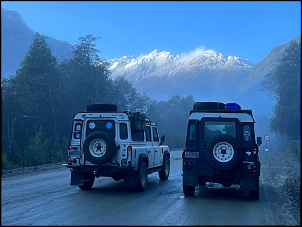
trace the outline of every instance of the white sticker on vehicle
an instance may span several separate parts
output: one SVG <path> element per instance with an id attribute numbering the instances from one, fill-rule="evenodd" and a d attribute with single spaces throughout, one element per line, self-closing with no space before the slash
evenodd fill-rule
<path id="1" fill-rule="evenodd" d="M 95 128 L 95 124 L 96 123 L 93 122 L 89 123 L 89 127 L 90 129 L 94 129 Z"/>

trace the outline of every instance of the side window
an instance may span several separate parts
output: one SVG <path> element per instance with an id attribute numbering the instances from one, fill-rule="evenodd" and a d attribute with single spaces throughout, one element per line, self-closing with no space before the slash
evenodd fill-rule
<path id="1" fill-rule="evenodd" d="M 147 142 L 151 142 L 151 128 L 147 126 L 146 129 L 146 140 Z"/>
<path id="2" fill-rule="evenodd" d="M 135 141 L 144 141 L 144 131 L 134 131 L 136 132 L 131 132 L 132 140 Z"/>
<path id="3" fill-rule="evenodd" d="M 126 123 L 121 123 L 120 126 L 120 139 L 127 139 L 128 138 L 127 125 Z"/>
<path id="4" fill-rule="evenodd" d="M 154 127 L 152 127 L 153 137 L 153 141 L 155 142 L 159 142 L 159 137 L 158 136 L 157 129 Z"/>
<path id="5" fill-rule="evenodd" d="M 243 141 L 247 142 L 251 142 L 251 129 L 249 125 L 244 125 L 243 128 Z"/>
<path id="6" fill-rule="evenodd" d="M 192 123 L 191 121 L 188 125 L 187 138 L 187 140 L 196 140 L 196 122 Z"/>

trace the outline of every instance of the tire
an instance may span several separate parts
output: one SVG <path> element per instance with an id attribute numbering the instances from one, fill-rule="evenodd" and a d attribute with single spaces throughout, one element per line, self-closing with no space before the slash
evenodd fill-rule
<path id="1" fill-rule="evenodd" d="M 145 190 L 147 186 L 148 179 L 147 164 L 145 161 L 142 161 L 138 169 L 137 180 L 138 181 L 137 184 L 137 191 L 141 191 L 140 192 Z"/>
<path id="2" fill-rule="evenodd" d="M 187 196 L 193 196 L 195 192 L 195 186 L 191 186 L 183 185 L 183 191 L 186 197 Z"/>
<path id="3" fill-rule="evenodd" d="M 194 102 L 193 110 L 208 110 L 221 109 L 225 109 L 225 105 L 224 103 L 216 102 L 196 102 L 195 104 Z"/>
<path id="4" fill-rule="evenodd" d="M 198 180 L 198 184 L 201 186 L 204 186 L 206 183 L 205 178 L 200 176 Z"/>
<path id="5" fill-rule="evenodd" d="M 167 180 L 169 178 L 170 168 L 170 160 L 168 156 L 169 155 L 165 155 L 163 159 L 163 165 L 162 170 L 158 172 L 159 176 L 160 179 L 163 180 Z"/>
<path id="6" fill-rule="evenodd" d="M 250 198 L 252 200 L 259 200 L 259 176 L 257 179 L 257 189 L 255 190 L 249 190 Z"/>
<path id="7" fill-rule="evenodd" d="M 90 177 L 87 178 L 89 179 L 90 178 L 90 180 L 86 182 L 84 182 L 84 185 L 78 187 L 82 190 L 90 190 L 92 188 L 95 178 L 94 176 Z M 86 177 L 85 178 L 86 180 Z"/>
<path id="8" fill-rule="evenodd" d="M 117 112 L 117 106 L 113 104 L 91 104 L 87 105 L 87 112 L 95 112 L 106 111 Z"/>
<path id="9" fill-rule="evenodd" d="M 232 169 L 238 165 L 241 159 L 242 153 L 241 149 L 240 148 L 240 143 L 236 139 L 231 136 L 223 134 L 224 135 L 219 135 L 214 137 L 210 140 L 209 140 L 207 145 L 206 148 L 206 156 L 207 160 L 210 164 L 210 165 L 216 169 L 223 170 L 228 170 Z"/>
<path id="10" fill-rule="evenodd" d="M 116 176 L 111 177 L 114 179 L 112 180 L 118 181 L 122 179 L 122 177 Z"/>
<path id="11" fill-rule="evenodd" d="M 116 151 L 116 148 L 114 140 L 109 138 L 104 132 L 94 132 L 89 135 L 84 142 L 83 147 L 83 151 L 85 155 L 85 158 L 90 162 L 94 164 L 103 164 L 109 162 L 114 155 Z"/>

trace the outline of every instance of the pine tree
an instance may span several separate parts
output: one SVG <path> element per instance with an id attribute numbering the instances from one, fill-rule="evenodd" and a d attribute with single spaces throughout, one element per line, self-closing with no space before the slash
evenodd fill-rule
<path id="1" fill-rule="evenodd" d="M 270 126 L 271 130 L 277 133 L 277 134 L 286 136 L 287 139 L 292 140 L 296 140 L 301 138 L 301 131 L 300 133 L 301 125 L 301 57 L 301 42 L 291 41 L 290 45 L 287 48 L 283 57 L 280 62 L 277 66 L 274 72 L 269 75 L 263 84 L 264 87 L 271 92 L 271 93 L 276 99 L 277 103 L 274 109 L 274 114 L 271 120 Z"/>

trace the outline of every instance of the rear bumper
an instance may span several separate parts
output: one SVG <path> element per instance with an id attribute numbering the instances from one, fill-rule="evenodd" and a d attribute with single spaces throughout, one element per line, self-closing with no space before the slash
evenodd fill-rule
<path id="1" fill-rule="evenodd" d="M 85 165 L 76 167 L 70 166 L 67 165 L 68 168 L 71 168 L 71 171 L 74 172 L 81 172 L 85 174 L 92 174 L 97 177 L 102 176 L 106 176 L 111 177 L 116 175 L 125 173 L 134 169 L 134 166 L 127 166 L 123 167 L 116 165 L 105 166 L 89 165 Z"/>
<path id="2" fill-rule="evenodd" d="M 225 185 L 239 184 L 241 189 L 244 189 L 253 190 L 257 187 L 259 176 L 261 174 L 255 173 L 247 172 L 242 169 L 236 169 L 224 171 L 220 170 L 212 169 L 194 169 L 194 168 L 189 170 L 187 169 L 183 171 L 183 185 L 192 186 L 198 186 L 201 178 L 204 182 L 208 182 L 219 183 Z"/>

